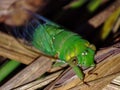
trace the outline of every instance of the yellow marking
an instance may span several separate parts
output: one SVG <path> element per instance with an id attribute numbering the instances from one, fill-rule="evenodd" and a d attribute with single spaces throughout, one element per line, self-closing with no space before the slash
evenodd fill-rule
<path id="1" fill-rule="evenodd" d="M 68 55 L 66 55 L 66 61 L 68 61 L 72 59 L 74 56 L 75 58 L 75 52 L 72 52 Z"/>
<path id="2" fill-rule="evenodd" d="M 95 51 L 96 49 L 95 45 L 91 44 L 88 46 L 93 50 Z"/>

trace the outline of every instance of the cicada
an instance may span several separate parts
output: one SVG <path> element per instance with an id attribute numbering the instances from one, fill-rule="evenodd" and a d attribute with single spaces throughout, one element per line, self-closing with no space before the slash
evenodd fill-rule
<path id="1" fill-rule="evenodd" d="M 16 35 L 22 37 L 30 42 L 36 48 L 42 52 L 46 55 L 48 55 L 56 58 L 66 63 L 71 66 L 74 71 L 78 77 L 82 80 L 84 79 L 84 74 L 81 68 L 79 67 L 93 67 L 95 66 L 94 59 L 95 51 L 95 47 L 94 45 L 89 43 L 88 41 L 84 39 L 79 35 L 76 33 L 70 31 L 56 24 L 49 21 L 41 16 L 37 15 L 37 19 L 35 19 L 29 23 L 28 22 L 27 26 L 23 28 L 26 29 L 21 32 L 23 33 L 19 32 L 20 35 Z M 17 34 L 19 30 L 14 30 L 16 31 L 15 34 Z M 40 21 L 36 20 L 38 19 L 42 20 Z"/>

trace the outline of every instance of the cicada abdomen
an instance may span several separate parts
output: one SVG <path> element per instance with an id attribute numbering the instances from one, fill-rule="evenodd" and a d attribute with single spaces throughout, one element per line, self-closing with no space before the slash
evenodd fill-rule
<path id="1" fill-rule="evenodd" d="M 44 23 L 40 23 L 42 22 L 35 19 L 34 19 L 23 28 L 21 29 L 26 29 L 21 33 L 18 34 L 20 35 L 17 35 L 18 31 L 16 30 L 15 34 L 20 37 L 22 37 L 29 42 L 36 48 L 45 54 L 54 57 L 56 57 L 62 61 L 66 62 L 67 63 L 72 67 L 74 71 L 80 79 L 83 79 L 84 77 L 84 75 L 82 71 L 79 67 L 82 66 L 86 67 L 90 67 L 95 66 L 94 62 L 95 46 L 91 44 L 86 40 L 84 39 L 76 33 L 71 32 L 64 28 L 60 27 L 60 26 L 53 23 L 40 16 L 37 16 L 39 20 L 40 19 L 45 22 Z"/>

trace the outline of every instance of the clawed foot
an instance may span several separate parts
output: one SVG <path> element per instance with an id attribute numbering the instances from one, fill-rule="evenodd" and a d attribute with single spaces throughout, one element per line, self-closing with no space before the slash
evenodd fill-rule
<path id="1" fill-rule="evenodd" d="M 92 75 L 90 74 L 94 75 L 98 75 L 98 73 L 94 73 L 93 70 L 94 70 L 96 66 L 94 67 L 90 70 L 88 71 L 88 75 Z"/>
<path id="2" fill-rule="evenodd" d="M 91 86 L 86 82 L 83 80 L 83 84 L 87 85 L 89 87 Z"/>
<path id="3" fill-rule="evenodd" d="M 91 71 L 88 72 L 89 75 L 93 74 L 94 75 L 98 75 L 98 73 L 94 73 Z"/>

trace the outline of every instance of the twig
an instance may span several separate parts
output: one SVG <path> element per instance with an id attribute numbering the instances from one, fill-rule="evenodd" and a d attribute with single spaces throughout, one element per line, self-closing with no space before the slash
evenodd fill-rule
<path id="1" fill-rule="evenodd" d="M 30 47 L 18 42 L 15 38 L 9 35 L 5 34 L 1 32 L 0 33 L 0 56 L 2 56 L 12 59 L 17 60 L 25 64 L 29 64 L 40 55 L 40 52 L 35 49 Z"/>
<path id="2" fill-rule="evenodd" d="M 119 7 L 120 7 L 120 0 L 116 0 L 113 4 L 103 11 L 92 18 L 87 22 L 95 28 L 99 27 L 113 12 Z"/>
<path id="3" fill-rule="evenodd" d="M 10 90 L 11 89 L 27 83 L 32 81 L 36 79 L 42 75 L 49 70 L 50 70 L 51 66 L 51 60 L 50 62 L 49 58 L 45 57 L 41 57 L 39 58 L 31 64 L 16 75 L 1 87 L 0 90 Z"/>
<path id="4" fill-rule="evenodd" d="M 0 68 L 0 82 L 5 78 L 13 71 L 20 65 L 20 63 L 12 60 L 9 61 L 4 63 Z"/>
<path id="5" fill-rule="evenodd" d="M 48 1 L 49 0 L 10 0 L 12 1 L 6 0 L 0 0 L 1 4 L 0 2 L 0 22 L 4 22 L 5 24 L 12 25 L 23 25 L 27 19 L 28 20 L 30 18 L 30 14 L 28 14 L 25 10 L 25 9 L 29 10 L 33 12 L 36 12 L 39 8 L 39 12 L 40 10 L 42 13 L 43 8 L 47 5 Z"/>
<path id="6" fill-rule="evenodd" d="M 112 80 L 117 76 L 120 75 L 120 70 L 119 72 L 108 75 L 97 79 L 92 81 L 87 82 L 90 86 L 91 87 L 84 85 L 86 84 L 82 84 L 70 89 L 71 90 L 96 90 L 96 88 L 99 88 L 97 90 L 100 90 L 104 87 Z"/>
<path id="7" fill-rule="evenodd" d="M 16 90 L 35 90 L 42 87 L 46 85 L 57 78 L 61 73 L 63 70 L 62 70 L 58 72 L 50 75 L 44 78 L 39 79 L 27 84 L 20 87 L 13 89 Z"/>

